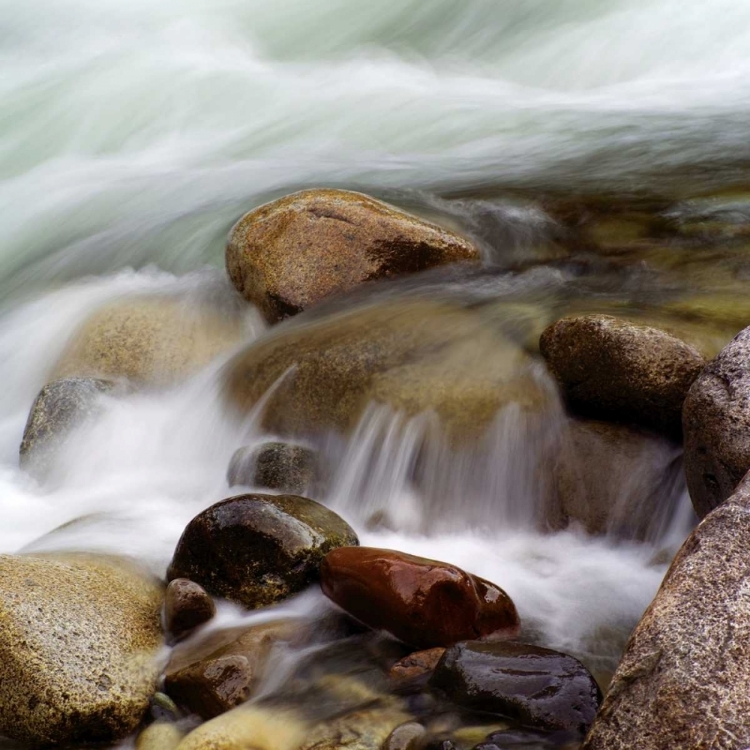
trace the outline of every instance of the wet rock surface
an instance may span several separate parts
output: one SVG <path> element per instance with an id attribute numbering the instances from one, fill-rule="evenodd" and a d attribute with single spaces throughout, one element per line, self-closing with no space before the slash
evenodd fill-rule
<path id="1" fill-rule="evenodd" d="M 270 653 L 275 644 L 294 638 L 298 630 L 291 621 L 276 621 L 245 628 L 233 628 L 210 634 L 197 644 L 185 643 L 174 650 L 165 673 L 165 688 L 169 695 L 182 706 L 205 719 L 210 719 L 239 705 L 247 700 L 263 674 Z"/>
<path id="2" fill-rule="evenodd" d="M 593 677 L 579 661 L 562 653 L 527 644 L 511 642 L 463 642 L 448 649 L 436 668 L 430 683 L 433 688 L 442 691 L 452 702 L 469 709 L 500 714 L 516 720 L 528 726 L 545 729 L 573 731 L 583 736 L 591 725 L 601 700 L 601 693 Z"/>
<path id="3" fill-rule="evenodd" d="M 513 404 L 524 414 L 542 412 L 556 397 L 553 386 L 544 375 L 535 370 L 527 353 L 477 314 L 457 306 L 425 300 L 399 301 L 380 303 L 342 315 L 313 320 L 303 327 L 282 329 L 270 337 L 253 344 L 229 362 L 224 372 L 225 394 L 231 406 L 241 413 L 247 413 L 275 386 L 262 412 L 263 427 L 282 436 L 305 436 L 330 430 L 351 431 L 371 403 L 386 405 L 409 417 L 432 410 L 447 433 L 457 440 L 474 439 L 483 433 L 501 408 Z"/>
<path id="4" fill-rule="evenodd" d="M 698 516 L 703 517 L 731 495 L 750 467 L 750 328 L 746 328 L 735 337 L 701 373 L 691 388 L 685 402 L 683 415 L 686 477 L 692 502 Z"/>
<path id="5" fill-rule="evenodd" d="M 750 677 L 746 647 L 750 639 L 750 598 L 747 593 L 750 576 L 750 482 L 745 478 L 733 496 L 709 514 L 684 543 L 673 562 L 655 598 L 631 636 L 599 714 L 585 744 L 586 750 L 671 750 L 675 748 L 744 748 L 750 745 L 750 728 L 747 718 Z"/>
<path id="6" fill-rule="evenodd" d="M 162 387 L 181 381 L 204 366 L 219 354 L 240 342 L 242 335 L 242 323 L 239 317 L 208 306 L 195 305 L 171 297 L 145 296 L 124 299 L 108 304 L 92 314 L 73 335 L 54 370 L 55 378 L 86 377 L 125 379 L 140 387 Z"/>
<path id="7" fill-rule="evenodd" d="M 396 662 L 390 669 L 388 674 L 392 688 L 397 691 L 412 690 L 424 687 L 437 664 L 446 650 L 442 646 L 430 649 L 414 652 Z"/>
<path id="8" fill-rule="evenodd" d="M 383 549 L 353 547 L 336 549 L 325 556 L 321 566 L 321 588 L 327 596 L 351 615 L 374 629 L 385 630 L 397 638 L 418 648 L 429 648 L 449 645 L 461 640 L 486 636 L 500 638 L 517 636 L 520 624 L 514 604 L 504 591 L 494 584 L 467 573 L 449 564 Z"/>
<path id="9" fill-rule="evenodd" d="M 671 441 L 658 435 L 615 423 L 576 419 L 568 421 L 561 433 L 561 441 L 554 472 L 555 499 L 547 519 L 553 528 L 563 528 L 572 522 L 579 524 L 590 534 L 608 534 L 627 539 L 657 539 L 663 534 L 684 491 L 683 467 L 680 448 Z"/>
<path id="10" fill-rule="evenodd" d="M 174 639 L 180 639 L 185 637 L 198 627 L 212 619 L 216 612 L 216 606 L 212 598 L 199 584 L 183 578 L 171 580 L 165 592 L 164 622 L 166 630 Z"/>
<path id="11" fill-rule="evenodd" d="M 134 731 L 146 712 L 158 678 L 157 653 L 162 641 L 159 617 L 163 588 L 141 570 L 121 560 L 96 556 L 60 555 L 0 556 L 0 733 L 32 746 L 102 743 L 111 744 Z"/>
<path id="12" fill-rule="evenodd" d="M 200 584 L 212 595 L 225 598 L 251 608 L 271 605 L 301 591 L 318 579 L 320 562 L 327 553 L 338 546 L 358 545 L 357 536 L 345 521 L 321 504 L 300 496 L 249 494 L 230 498 L 215 504 L 195 517 L 187 526 L 178 544 L 167 573 L 168 579 L 187 578 Z"/>
<path id="13" fill-rule="evenodd" d="M 417 746 L 417 742 L 425 736 L 426 730 L 422 724 L 414 721 L 409 721 L 395 728 L 383 743 L 382 750 L 414 750 Z"/>
<path id="14" fill-rule="evenodd" d="M 579 317 L 563 318 L 546 329 L 540 338 L 540 350 L 572 408 L 584 416 L 640 425 L 674 438 L 682 435 L 682 406 L 688 391 L 705 364 L 704 358 L 694 347 L 661 330 L 604 315 L 588 315 Z"/>
<path id="15" fill-rule="evenodd" d="M 471 750 L 579 750 L 581 743 L 581 737 L 573 733 L 564 731 L 548 732 L 542 732 L 526 729 L 519 729 L 515 730 L 505 730 L 493 733 L 482 742 Z"/>
<path id="16" fill-rule="evenodd" d="M 226 263 L 230 278 L 245 299 L 258 306 L 269 322 L 274 322 L 307 309 L 324 299 L 349 290 L 367 281 L 404 275 L 448 263 L 480 260 L 480 252 L 466 240 L 448 230 L 410 215 L 361 193 L 329 189 L 299 191 L 247 213 L 232 229 L 226 251 Z"/>
<path id="17" fill-rule="evenodd" d="M 311 487 L 317 477 L 317 455 L 315 451 L 304 446 L 280 442 L 268 442 L 254 448 L 250 447 L 239 448 L 234 454 L 228 467 L 227 479 L 230 487 L 238 485 L 263 487 L 291 494 L 301 494 Z"/>
<path id="18" fill-rule="evenodd" d="M 39 480 L 46 477 L 69 433 L 97 413 L 99 399 L 102 394 L 112 391 L 117 386 L 114 381 L 92 378 L 67 378 L 54 381 L 44 386 L 36 398 L 31 408 L 20 448 L 20 465 Z"/>

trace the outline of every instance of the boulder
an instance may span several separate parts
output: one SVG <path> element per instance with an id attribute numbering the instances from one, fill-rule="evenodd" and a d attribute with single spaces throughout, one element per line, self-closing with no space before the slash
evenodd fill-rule
<path id="1" fill-rule="evenodd" d="M 237 345 L 242 340 L 243 326 L 240 317 L 206 305 L 194 305 L 178 298 L 154 296 L 124 298 L 103 307 L 93 313 L 72 336 L 54 369 L 54 378 L 83 377 L 98 377 L 128 380 L 138 386 L 166 386 L 184 379 L 203 367 L 218 355 Z"/>
<path id="2" fill-rule="evenodd" d="M 114 381 L 91 378 L 67 378 L 54 381 L 43 387 L 32 405 L 24 432 L 20 448 L 20 466 L 38 479 L 44 479 L 55 462 L 58 453 L 70 431 L 79 426 L 97 413 L 100 396 L 116 387 Z"/>
<path id="3" fill-rule="evenodd" d="M 171 580 L 166 589 L 164 611 L 164 623 L 166 631 L 175 639 L 180 639 L 188 635 L 196 628 L 212 619 L 216 612 L 216 607 L 212 598 L 199 584 L 184 578 Z"/>
<path id="4" fill-rule="evenodd" d="M 692 385 L 685 402 L 683 415 L 686 477 L 692 502 L 698 516 L 702 518 L 731 495 L 750 467 L 750 327 L 742 331 L 710 362 Z"/>
<path id="5" fill-rule="evenodd" d="M 463 238 L 448 230 L 420 219 L 360 193 L 340 190 L 320 189 L 298 192 L 254 209 L 241 218 L 231 231 L 226 252 L 226 264 L 230 278 L 243 297 L 258 307 L 269 322 L 274 322 L 307 309 L 322 300 L 352 289 L 368 281 L 399 276 L 458 261 L 480 261 L 480 252 Z"/>
<path id="6" fill-rule="evenodd" d="M 177 750 L 298 750 L 308 731 L 308 725 L 295 713 L 274 707 L 266 708 L 251 706 L 241 706 L 203 724 L 188 734 L 178 746 Z"/>
<path id="7" fill-rule="evenodd" d="M 567 422 L 561 434 L 560 450 L 554 469 L 555 501 L 547 519 L 553 528 L 565 528 L 571 521 L 580 524 L 590 534 L 611 534 L 619 538 L 658 539 L 666 529 L 684 491 L 684 482 L 680 448 L 669 440 L 655 434 L 613 423 L 574 419 Z"/>
<path id="8" fill-rule="evenodd" d="M 687 392 L 705 364 L 703 357 L 694 347 L 661 330 L 604 315 L 588 315 L 559 320 L 545 330 L 540 339 L 540 349 L 551 371 L 560 384 L 571 408 L 584 416 L 639 425 L 674 438 L 681 437 L 681 411 Z"/>
<path id="9" fill-rule="evenodd" d="M 676 748 L 722 748 L 740 750 L 750 746 L 750 724 L 747 720 L 750 704 L 750 668 L 747 657 L 750 646 L 750 556 L 750 479 L 744 479 L 733 496 L 709 514 L 685 541 L 666 575 L 660 589 L 631 636 L 599 714 L 584 745 L 587 750 L 672 750 Z"/>
<path id="10" fill-rule="evenodd" d="M 291 639 L 297 633 L 294 624 L 289 621 L 275 621 L 249 627 L 228 629 L 212 633 L 198 643 L 184 643 L 175 648 L 165 672 L 165 688 L 168 694 L 182 706 L 205 719 L 210 719 L 243 703 L 250 697 L 263 673 L 269 655 L 274 644 Z"/>
<path id="11" fill-rule="evenodd" d="M 134 731 L 149 708 L 149 699 L 155 689 L 159 672 L 156 654 L 162 643 L 159 618 L 162 596 L 162 586 L 134 566 L 111 558 L 81 555 L 0 556 L 0 733 L 31 746 L 95 744 L 112 744 Z"/>
<path id="12" fill-rule="evenodd" d="M 582 735 L 587 731 L 598 709 L 601 693 L 595 680 L 581 663 L 570 656 L 548 649 L 516 642 L 463 642 L 449 648 L 437 666 L 430 682 L 431 686 L 445 694 L 449 700 L 464 708 L 498 714 L 517 720 L 523 725 L 545 729 L 574 731 Z"/>
<path id="13" fill-rule="evenodd" d="M 229 466 L 227 478 L 230 487 L 238 485 L 263 487 L 290 494 L 300 494 L 309 489 L 315 480 L 317 473 L 317 456 L 314 450 L 304 446 L 280 442 L 267 442 L 255 448 L 247 447 L 240 448 L 234 453 Z"/>
<path id="14" fill-rule="evenodd" d="M 502 407 L 513 405 L 525 415 L 539 413 L 555 399 L 554 388 L 541 373 L 535 371 L 528 356 L 475 311 L 423 299 L 381 302 L 339 315 L 334 314 L 302 325 L 285 327 L 269 338 L 259 341 L 235 357 L 225 369 L 225 395 L 232 406 L 245 415 L 266 395 L 261 421 L 267 430 L 285 436 L 304 436 L 329 430 L 352 431 L 371 402 L 385 404 L 409 417 L 426 412 L 433 412 L 448 435 L 457 440 L 472 440 L 484 433 Z"/>
<path id="15" fill-rule="evenodd" d="M 417 648 L 430 648 L 450 645 L 461 640 L 484 637 L 501 638 L 513 637 L 519 633 L 520 623 L 515 606 L 505 592 L 496 585 L 449 564 L 383 549 L 354 547 L 342 547 L 327 554 L 320 567 L 321 587 L 325 595 L 354 617 L 374 629 L 387 631 L 397 638 Z"/>
<path id="16" fill-rule="evenodd" d="M 257 494 L 235 496 L 219 502 L 202 512 L 189 523 L 179 541 L 167 574 L 169 579 L 187 578 L 200 584 L 212 595 L 228 599 L 252 609 L 276 603 L 298 593 L 317 580 L 320 562 L 327 553 L 338 546 L 358 545 L 357 535 L 345 521 L 324 506 L 307 498 L 290 495 L 276 496 Z"/>

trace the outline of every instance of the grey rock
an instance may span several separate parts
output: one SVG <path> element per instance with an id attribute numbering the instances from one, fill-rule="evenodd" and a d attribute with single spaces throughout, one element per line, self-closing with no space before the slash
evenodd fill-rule
<path id="1" fill-rule="evenodd" d="M 247 447 L 240 448 L 234 453 L 229 466 L 227 478 L 230 487 L 239 485 L 260 487 L 292 494 L 301 494 L 310 488 L 317 476 L 317 455 L 313 450 L 304 446 L 280 442 L 269 442 L 255 448 Z"/>
<path id="2" fill-rule="evenodd" d="M 731 495 L 750 467 L 750 328 L 745 328 L 705 368 L 691 387 L 685 402 L 683 414 L 686 477 L 692 502 L 699 517 L 703 517 Z"/>
<path id="3" fill-rule="evenodd" d="M 585 750 L 663 750 L 710 748 L 721 750 L 743 750 L 750 746 L 750 665 L 748 661 L 750 631 L 750 480 L 745 479 L 732 497 L 708 515 L 685 542 L 671 565 L 658 593 L 631 636 L 604 703 L 584 746 Z"/>

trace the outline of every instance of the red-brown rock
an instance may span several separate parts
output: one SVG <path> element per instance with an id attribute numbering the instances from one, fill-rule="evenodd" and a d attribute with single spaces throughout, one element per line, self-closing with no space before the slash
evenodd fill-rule
<path id="1" fill-rule="evenodd" d="M 424 686 L 445 652 L 445 648 L 441 647 L 433 648 L 414 652 L 396 662 L 389 671 L 388 675 L 392 688 L 399 691 L 408 690 L 413 687 L 419 688 Z"/>
<path id="2" fill-rule="evenodd" d="M 487 637 L 495 639 L 514 637 L 519 633 L 520 623 L 515 606 L 506 593 L 496 585 L 449 564 L 384 549 L 352 547 L 342 547 L 328 553 L 321 564 L 321 587 L 326 595 L 350 614 L 372 628 L 389 632 L 397 638 L 418 648 L 428 648 L 451 645 L 459 641 Z"/>
<path id="3" fill-rule="evenodd" d="M 184 578 L 171 580 L 165 593 L 164 616 L 164 623 L 166 631 L 176 640 L 185 637 L 198 627 L 213 618 L 216 612 L 216 607 L 212 598 L 199 584 Z"/>

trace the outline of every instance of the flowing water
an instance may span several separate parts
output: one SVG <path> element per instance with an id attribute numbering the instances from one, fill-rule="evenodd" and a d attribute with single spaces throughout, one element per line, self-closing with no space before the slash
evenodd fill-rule
<path id="1" fill-rule="evenodd" d="M 0 549 L 94 549 L 135 555 L 162 576 L 181 531 L 194 514 L 229 494 L 224 472 L 235 448 L 267 439 L 257 418 L 237 419 L 222 401 L 219 382 L 229 350 L 188 380 L 168 389 L 105 397 L 98 418 L 71 437 L 48 482 L 40 485 L 18 469 L 18 448 L 30 404 L 52 374 L 69 338 L 88 315 L 113 299 L 146 294 L 174 295 L 189 305 L 209 304 L 242 327 L 244 344 L 270 334 L 256 312 L 238 306 L 222 267 L 226 232 L 245 210 L 300 187 L 331 186 L 363 190 L 460 229 L 480 244 L 486 260 L 481 272 L 436 274 L 394 285 L 381 294 L 457 301 L 475 307 L 531 350 L 543 326 L 569 310 L 614 310 L 689 331 L 710 355 L 750 320 L 741 285 L 750 273 L 750 141 L 750 5 L 742 0 L 503 0 L 383 0 L 377 4 L 348 0 L 181 0 L 114 2 L 110 0 L 0 0 L 0 384 Z M 542 532 L 538 460 L 563 413 L 535 432 L 511 409 L 499 414 L 478 450 L 466 454 L 434 443 L 415 483 L 414 467 L 423 457 L 425 424 L 373 406 L 351 437 L 321 435 L 317 445 L 334 468 L 323 499 L 355 525 L 363 542 L 450 561 L 502 585 L 538 642 L 576 654 L 603 675 L 614 667 L 624 638 L 654 595 L 671 554 L 694 522 L 684 492 L 642 542 L 622 534 L 589 536 L 579 528 Z M 312 594 L 293 606 L 314 612 L 322 603 Z M 639 494 L 623 477 L 621 496 Z M 227 622 L 244 616 L 227 609 Z"/>

